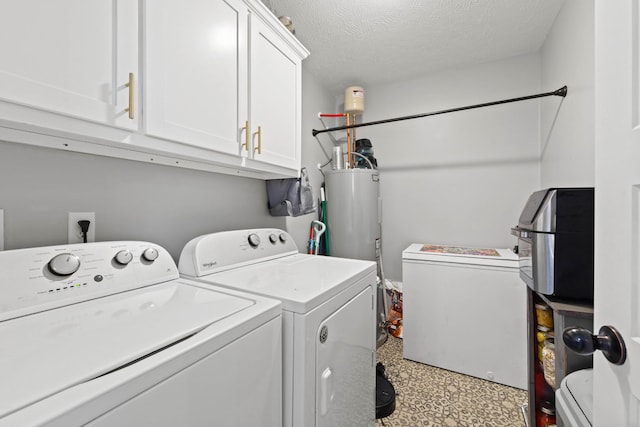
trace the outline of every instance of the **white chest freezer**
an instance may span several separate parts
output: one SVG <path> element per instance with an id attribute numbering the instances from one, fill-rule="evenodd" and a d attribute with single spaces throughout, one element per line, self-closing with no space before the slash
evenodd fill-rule
<path id="1" fill-rule="evenodd" d="M 527 371 L 526 286 L 519 277 L 518 258 L 510 249 L 474 248 L 415 243 L 403 251 L 403 322 L 404 358 L 522 389 L 527 389 Z"/>

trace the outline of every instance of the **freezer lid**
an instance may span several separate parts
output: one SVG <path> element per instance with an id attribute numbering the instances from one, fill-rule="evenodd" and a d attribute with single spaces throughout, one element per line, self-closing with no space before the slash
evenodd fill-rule
<path id="1" fill-rule="evenodd" d="M 376 266 L 374 262 L 369 261 L 303 254 L 295 254 L 289 256 L 212 274 L 197 279 L 218 285 L 277 299 L 281 301 L 283 310 L 305 314 L 330 298 L 336 295 L 357 281 L 369 275 L 375 276 Z"/>
<path id="2" fill-rule="evenodd" d="M 0 388 L 0 418 L 12 412 L 66 389 L 117 369 L 191 336 L 206 327 L 258 304 L 249 295 L 245 298 L 213 290 L 198 284 L 177 280 L 162 284 L 110 296 L 40 313 L 0 322 L 0 376 L 5 386 Z"/>
<path id="3" fill-rule="evenodd" d="M 501 267 L 519 269 L 519 263 L 518 255 L 508 248 L 483 248 L 417 243 L 413 243 L 403 251 L 402 255 L 403 261 L 423 261 L 475 265 L 479 265 Z"/>

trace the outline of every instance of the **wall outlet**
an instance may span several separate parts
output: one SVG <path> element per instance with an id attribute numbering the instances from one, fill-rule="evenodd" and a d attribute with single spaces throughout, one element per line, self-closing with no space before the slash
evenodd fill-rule
<path id="1" fill-rule="evenodd" d="M 83 243 L 82 231 L 78 223 L 81 220 L 87 220 L 91 222 L 87 233 L 87 242 L 95 242 L 95 230 L 96 226 L 95 219 L 95 212 L 68 212 L 68 243 L 72 244 L 75 243 Z"/>

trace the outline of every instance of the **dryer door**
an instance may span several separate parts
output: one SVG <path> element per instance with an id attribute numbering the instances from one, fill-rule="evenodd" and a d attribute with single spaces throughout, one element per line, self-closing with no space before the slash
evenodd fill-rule
<path id="1" fill-rule="evenodd" d="M 374 301 L 372 287 L 367 287 L 322 322 L 317 330 L 316 371 L 316 427 L 347 427 L 370 426 L 375 423 L 375 340 Z"/>

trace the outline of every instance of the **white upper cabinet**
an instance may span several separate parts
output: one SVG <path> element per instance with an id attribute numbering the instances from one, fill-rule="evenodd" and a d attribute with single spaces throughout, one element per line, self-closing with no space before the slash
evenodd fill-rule
<path id="1" fill-rule="evenodd" d="M 249 89 L 250 95 L 250 123 L 253 135 L 253 160 L 296 169 L 300 169 L 301 153 L 301 128 L 301 57 L 287 43 L 262 21 L 252 16 L 251 24 Z"/>
<path id="2" fill-rule="evenodd" d="M 246 109 L 247 25 L 248 9 L 241 0 L 150 0 L 145 2 L 144 19 L 144 61 L 145 91 L 144 98 L 145 130 L 146 134 L 225 153 L 240 154 L 239 133 L 244 124 L 240 119 Z"/>
<path id="3" fill-rule="evenodd" d="M 300 137 L 301 61 L 308 53 L 259 2 L 245 2 L 241 0 L 192 0 L 177 2 L 170 0 L 147 0 L 144 11 L 144 74 L 145 80 L 144 111 L 145 133 L 149 135 L 219 152 L 238 155 L 249 160 L 248 168 L 260 170 L 266 164 L 297 171 L 300 167 L 301 153 Z"/>
<path id="4" fill-rule="evenodd" d="M 0 0 L 0 140 L 258 178 L 297 176 L 301 158 L 301 62 L 309 53 L 259 0 Z"/>
<path id="5" fill-rule="evenodd" d="M 125 129 L 137 129 L 138 123 L 136 92 L 138 77 L 138 2 L 127 0 L 58 0 L 54 1 L 38 0 L 0 0 L 0 100 L 49 112 Z M 132 119 L 127 110 L 133 104 Z M 134 84 L 129 86 L 130 75 Z"/>

